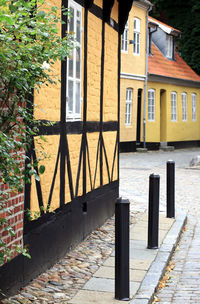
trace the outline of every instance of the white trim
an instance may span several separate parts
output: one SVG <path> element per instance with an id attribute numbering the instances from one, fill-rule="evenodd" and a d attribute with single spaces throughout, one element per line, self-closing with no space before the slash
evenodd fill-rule
<path id="1" fill-rule="evenodd" d="M 126 95 L 125 112 L 125 126 L 129 126 L 131 125 L 132 115 L 132 111 L 133 95 L 133 89 L 131 88 L 127 88 L 126 91 Z"/>
<path id="2" fill-rule="evenodd" d="M 145 81 L 146 77 L 145 75 L 139 75 L 128 73 L 121 72 L 120 74 L 120 78 L 129 79 L 144 81 Z"/>
<path id="3" fill-rule="evenodd" d="M 127 22 L 125 26 L 124 31 L 121 38 L 121 52 L 126 53 L 128 53 L 129 37 L 129 20 L 127 20 Z M 126 36 L 127 34 L 127 38 Z"/>
<path id="4" fill-rule="evenodd" d="M 166 56 L 168 59 L 172 59 L 173 57 L 173 49 L 174 45 L 173 40 L 173 36 L 169 35 L 166 36 L 167 47 L 167 51 Z"/>
<path id="5" fill-rule="evenodd" d="M 183 122 L 187 121 L 187 93 L 183 92 L 182 92 L 181 97 L 182 95 L 182 120 Z"/>
<path id="6" fill-rule="evenodd" d="M 141 3 L 134 1 L 133 2 L 133 6 L 135 6 L 139 8 L 143 9 L 147 11 L 149 7 L 149 5 L 153 6 L 150 2 L 145 4 L 146 3 Z"/>
<path id="7" fill-rule="evenodd" d="M 149 89 L 148 92 L 148 121 L 150 122 L 154 122 L 155 120 L 155 89 Z M 151 104 L 150 102 L 151 100 Z M 152 96 L 149 96 L 150 95 Z"/>
<path id="8" fill-rule="evenodd" d="M 197 95 L 196 93 L 192 93 L 191 95 L 192 101 L 192 121 L 196 121 L 197 119 L 197 101 L 196 103 L 197 97 L 196 99 Z"/>
<path id="9" fill-rule="evenodd" d="M 174 122 L 178 121 L 177 120 L 177 93 L 175 92 L 171 92 L 171 121 Z M 172 97 L 173 96 L 175 96 L 175 98 Z"/>
<path id="10" fill-rule="evenodd" d="M 73 48 L 72 53 L 73 58 L 76 58 L 77 54 L 77 50 L 80 49 L 80 77 L 77 77 L 76 72 L 77 74 L 76 67 L 76 60 L 73 60 L 73 71 L 72 75 L 69 76 L 69 58 L 67 58 L 67 81 L 66 112 L 66 121 L 74 121 L 81 120 L 81 94 L 82 74 L 82 6 L 77 3 L 73 0 L 69 0 L 68 3 L 68 7 L 73 9 L 75 13 L 74 14 L 74 24 L 75 28 L 73 30 L 75 33 L 74 37 L 76 38 L 76 31 L 77 21 L 80 21 L 80 42 L 75 41 L 75 46 L 77 46 Z M 70 82 L 74 83 L 73 84 L 73 89 L 72 108 L 72 112 L 68 113 L 69 83 Z M 79 101 L 80 113 L 76 113 L 76 106 L 77 104 L 76 95 L 78 91 L 76 90 L 76 86 L 78 86 L 79 84 L 79 91 L 80 99 Z M 79 12 L 79 16 L 78 17 L 77 12 Z"/>
<path id="11" fill-rule="evenodd" d="M 133 42 L 134 40 L 133 49 L 133 54 L 137 56 L 141 55 L 140 54 L 141 40 L 140 42 L 141 38 L 141 21 L 138 17 L 134 17 L 133 20 Z"/>

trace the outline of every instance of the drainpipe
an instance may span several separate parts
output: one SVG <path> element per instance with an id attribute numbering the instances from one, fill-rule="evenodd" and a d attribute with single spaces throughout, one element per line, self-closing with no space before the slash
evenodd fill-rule
<path id="1" fill-rule="evenodd" d="M 147 8 L 146 19 L 146 58 L 145 75 L 146 73 L 145 82 L 144 99 L 144 103 L 143 120 L 143 148 L 146 148 L 146 107 L 147 91 L 147 87 L 148 69 L 148 64 L 149 46 L 149 41 L 148 24 L 148 20 L 149 12 L 151 11 L 152 7 L 153 6 L 149 6 L 148 10 Z"/>

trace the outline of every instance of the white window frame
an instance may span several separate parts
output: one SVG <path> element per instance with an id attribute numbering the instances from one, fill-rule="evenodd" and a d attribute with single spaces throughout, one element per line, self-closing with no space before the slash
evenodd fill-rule
<path id="1" fill-rule="evenodd" d="M 141 20 L 139 18 L 135 17 L 133 20 L 133 42 L 134 40 L 133 49 L 133 54 L 138 55 L 139 57 L 140 53 L 140 41 L 141 25 Z"/>
<path id="2" fill-rule="evenodd" d="M 148 92 L 148 121 L 155 121 L 155 90 L 153 89 L 149 89 Z"/>
<path id="3" fill-rule="evenodd" d="M 196 106 L 196 93 L 192 93 L 192 121 L 196 121 L 197 119 L 197 112 L 196 109 L 197 111 Z"/>
<path id="4" fill-rule="evenodd" d="M 128 23 L 126 23 L 124 31 L 122 35 L 121 50 L 122 51 L 127 53 L 128 51 L 128 44 L 129 28 L 129 21 L 126 22 Z"/>
<path id="5" fill-rule="evenodd" d="M 166 57 L 170 59 L 174 58 L 173 57 L 173 36 L 169 35 L 167 35 L 167 50 Z"/>
<path id="6" fill-rule="evenodd" d="M 171 92 L 171 121 L 175 121 L 173 122 L 177 121 L 177 93 L 175 92 Z"/>
<path id="7" fill-rule="evenodd" d="M 68 121 L 77 120 L 81 120 L 81 98 L 82 68 L 82 6 L 81 6 L 74 1 L 73 0 L 69 0 L 68 3 L 68 7 L 73 9 L 74 11 L 74 26 L 73 24 L 75 43 L 75 47 L 73 48 L 71 58 L 73 58 L 73 64 L 72 75 L 70 75 L 69 66 L 70 58 L 67 58 L 67 86 L 66 107 L 66 120 Z M 73 86 L 72 103 L 72 110 L 69 109 L 70 104 L 69 89 L 69 82 L 73 83 L 72 88 Z M 79 56 L 80 68 L 80 74 L 78 78 L 76 74 L 77 62 L 76 58 Z M 76 32 L 78 21 L 80 21 L 80 41 L 77 41 L 77 30 Z M 70 23 L 72 19 L 70 17 L 68 26 L 70 30 Z M 77 111 L 76 105 L 79 109 L 79 111 Z M 78 101 L 77 99 L 77 95 L 79 96 Z M 77 13 L 79 13 L 79 17 L 78 18 Z M 80 52 L 78 55 L 78 50 L 80 50 Z M 79 86 L 79 88 L 77 91 L 77 86 Z"/>
<path id="8" fill-rule="evenodd" d="M 126 96 L 125 113 L 125 124 L 126 126 L 130 126 L 131 124 L 132 109 L 133 95 L 133 89 L 131 88 L 127 88 L 126 91 Z"/>
<path id="9" fill-rule="evenodd" d="M 183 92 L 182 95 L 182 121 L 187 121 L 187 93 Z"/>

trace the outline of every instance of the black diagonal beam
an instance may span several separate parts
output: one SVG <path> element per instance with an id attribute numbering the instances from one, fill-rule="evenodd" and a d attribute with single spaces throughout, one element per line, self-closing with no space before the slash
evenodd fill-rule
<path id="1" fill-rule="evenodd" d="M 41 215 L 44 214 L 44 208 L 42 192 L 40 181 L 40 180 L 35 179 L 36 185 L 37 194 L 39 206 L 40 208 L 40 213 Z M 32 156 L 34 169 L 35 169 L 38 176 L 39 176 L 38 163 L 35 150 L 35 145 L 33 140 L 32 145 Z"/>
<path id="2" fill-rule="evenodd" d="M 60 155 L 60 145 L 59 143 L 59 147 L 56 161 L 54 173 L 52 182 L 50 190 L 49 199 L 48 197 L 47 212 L 51 211 L 50 210 L 50 207 L 52 199 L 53 192 L 55 184 L 56 175 L 57 175 L 58 166 Z"/>

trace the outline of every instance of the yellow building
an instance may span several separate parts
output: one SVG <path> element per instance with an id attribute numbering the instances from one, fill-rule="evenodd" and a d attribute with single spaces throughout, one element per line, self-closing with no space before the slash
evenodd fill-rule
<path id="1" fill-rule="evenodd" d="M 144 0 L 139 1 L 133 1 L 133 5 L 129 15 L 122 38 L 121 51 L 121 80 L 120 101 L 121 99 L 120 108 L 120 152 L 136 151 L 136 144 L 141 142 L 143 137 L 143 108 L 145 92 L 145 86 L 147 70 L 147 63 L 146 59 L 147 49 L 147 30 L 148 14 L 152 7 L 151 2 Z"/>
<path id="2" fill-rule="evenodd" d="M 146 146 L 150 148 L 159 148 L 160 144 L 163 146 L 171 145 L 177 147 L 193 145 L 199 145 L 200 141 L 200 77 L 192 70 L 175 50 L 176 41 L 179 37 L 180 33 L 179 31 L 153 18 L 149 18 L 149 23 L 157 27 L 152 34 L 150 41 L 151 44 L 148 62 L 148 86 L 146 110 Z"/>
<path id="3" fill-rule="evenodd" d="M 196 145 L 200 145 L 200 78 L 186 63 L 176 51 L 176 42 L 180 37 L 180 31 L 169 26 L 153 18 L 148 17 L 148 13 L 151 8 L 151 3 L 147 1 L 134 1 L 122 38 L 121 55 L 121 61 L 120 124 L 120 152 L 136 151 L 137 147 L 141 147 L 151 149 L 157 149 L 171 145 L 178 147 Z"/>
<path id="4" fill-rule="evenodd" d="M 67 21 L 63 15 L 65 23 L 61 25 L 60 32 L 64 37 L 66 30 L 75 32 L 76 46 L 70 58 L 65 61 L 56 63 L 54 73 L 60 80 L 56 85 L 41 88 L 40 93 L 34 92 L 34 102 L 37 106 L 34 112 L 35 119 L 43 121 L 38 136 L 34 137 L 28 156 L 35 162 L 39 157 L 41 134 L 47 141 L 42 146 L 48 157 L 43 161 L 46 169 L 40 180 L 32 178 L 31 184 L 25 185 L 25 198 L 24 209 L 35 218 L 31 222 L 27 217 L 25 212 L 24 225 L 24 244 L 28 246 L 31 256 L 30 260 L 20 255 L 4 266 L 0 274 L 0 281 L 1 291 L 7 292 L 22 286 L 34 277 L 52 265 L 70 249 L 85 238 L 92 230 L 99 226 L 114 213 L 115 203 L 118 196 L 119 180 L 119 147 L 119 132 L 120 50 L 121 37 L 132 5 L 132 0 L 71 0 L 65 1 L 51 0 L 52 5 L 65 5 L 70 8 L 72 17 Z"/>

